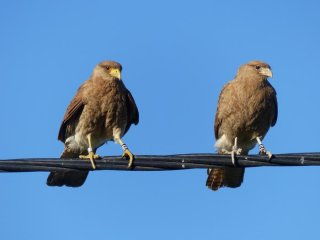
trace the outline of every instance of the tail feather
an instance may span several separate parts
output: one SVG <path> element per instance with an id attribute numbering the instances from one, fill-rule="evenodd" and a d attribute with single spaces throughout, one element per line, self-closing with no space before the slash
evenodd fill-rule
<path id="1" fill-rule="evenodd" d="M 64 186 L 73 187 L 79 187 L 83 185 L 87 177 L 89 172 L 87 171 L 72 171 L 60 172 L 54 171 L 50 173 L 47 179 L 47 185 L 50 186 L 58 186 L 60 187 L 66 185 Z"/>
<path id="2" fill-rule="evenodd" d="M 72 170 L 72 171 L 51 171 L 47 179 L 47 185 L 50 186 L 58 186 L 60 187 L 66 185 L 64 186 L 73 187 L 79 187 L 83 185 L 87 177 L 89 172 L 87 171 L 76 170 Z M 79 155 L 84 153 L 76 153 L 67 148 L 66 147 L 60 158 L 64 161 L 69 158 L 75 158 L 79 157 Z"/>
<path id="3" fill-rule="evenodd" d="M 245 168 L 240 167 L 242 168 L 236 167 L 238 168 L 227 167 L 224 167 L 220 168 L 214 168 L 208 169 L 208 177 L 206 182 L 206 186 L 211 189 L 215 191 L 222 187 L 226 187 L 235 188 L 239 187 L 243 181 L 244 176 Z"/>

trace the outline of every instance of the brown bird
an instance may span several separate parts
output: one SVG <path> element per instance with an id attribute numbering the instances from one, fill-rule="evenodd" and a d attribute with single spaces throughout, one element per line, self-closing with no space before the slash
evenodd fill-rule
<path id="1" fill-rule="evenodd" d="M 235 154 L 242 154 L 246 155 L 258 142 L 260 154 L 266 154 L 271 158 L 272 154 L 266 150 L 261 141 L 262 141 L 270 127 L 276 125 L 278 111 L 277 104 L 276 92 L 267 79 L 268 77 L 272 77 L 271 67 L 266 63 L 259 61 L 252 61 L 240 67 L 235 79 L 226 84 L 220 94 L 217 110 L 215 117 L 214 130 L 216 141 L 215 146 L 220 154 L 231 154 L 234 163 Z M 243 180 L 245 168 L 240 167 L 224 167 L 208 169 L 208 176 L 206 184 L 211 190 L 217 190 L 221 187 L 228 187 L 235 188 L 240 186 Z"/>
<path id="2" fill-rule="evenodd" d="M 125 86 L 121 78 L 122 67 L 119 63 L 112 61 L 104 61 L 97 65 L 94 69 L 90 79 L 83 83 L 72 100 L 65 113 L 58 136 L 59 140 L 65 143 L 65 147 L 61 159 L 76 158 L 90 159 L 93 169 L 96 169 L 94 159 L 100 158 L 95 153 L 98 148 L 108 141 L 114 141 L 120 145 L 124 151 L 123 156 L 129 158 L 129 162 L 128 167 L 131 167 L 134 156 L 129 150 L 126 144 L 121 139 L 129 129 L 132 124 L 138 124 L 139 120 L 139 113 L 134 100 L 130 92 Z M 49 174 L 47 181 L 47 185 L 52 186 L 64 186 L 79 187 L 84 183 L 89 171 L 77 171 L 73 170 L 64 172 L 54 171 Z"/>

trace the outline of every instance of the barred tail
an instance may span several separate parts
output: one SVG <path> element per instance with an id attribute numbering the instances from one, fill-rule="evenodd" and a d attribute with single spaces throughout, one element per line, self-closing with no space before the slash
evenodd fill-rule
<path id="1" fill-rule="evenodd" d="M 206 182 L 206 186 L 211 189 L 215 191 L 222 187 L 226 187 L 235 188 L 239 187 L 243 181 L 244 176 L 245 168 L 221 167 L 223 168 L 212 168 L 208 169 L 208 177 Z"/>

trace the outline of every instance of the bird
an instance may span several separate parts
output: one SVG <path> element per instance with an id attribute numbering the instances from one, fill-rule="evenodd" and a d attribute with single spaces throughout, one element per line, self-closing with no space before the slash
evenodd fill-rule
<path id="1" fill-rule="evenodd" d="M 63 118 L 58 135 L 58 139 L 64 143 L 64 150 L 61 155 L 62 160 L 73 158 L 90 159 L 93 171 L 96 167 L 94 160 L 101 157 L 96 154 L 96 150 L 105 143 L 109 141 L 113 141 L 119 144 L 123 150 L 123 157 L 129 158 L 128 168 L 132 167 L 134 156 L 131 152 L 126 144 L 122 141 L 122 137 L 126 134 L 132 124 L 138 125 L 139 119 L 139 112 L 134 99 L 131 93 L 124 84 L 121 78 L 122 67 L 120 63 L 113 61 L 103 61 L 95 67 L 90 78 L 81 85 L 68 107 Z M 66 171 L 52 171 L 47 178 L 47 186 L 58 186 L 79 187 L 83 185 L 88 175 L 88 171 L 76 170 L 70 170 Z"/>
<path id="2" fill-rule="evenodd" d="M 278 104 L 275 90 L 268 80 L 273 75 L 270 65 L 262 61 L 255 60 L 240 66 L 234 79 L 224 85 L 219 97 L 214 123 L 215 146 L 219 154 L 231 154 L 231 156 L 234 167 L 209 168 L 206 185 L 209 189 L 216 190 L 222 187 L 238 188 L 243 181 L 245 168 L 236 166 L 235 161 L 235 155 L 240 154 L 247 155 L 250 150 L 258 143 L 259 147 L 259 154 L 264 155 L 268 155 L 269 159 L 272 157 L 272 153 L 266 150 L 262 142 L 270 127 L 273 127 L 276 123 L 278 115 Z"/>

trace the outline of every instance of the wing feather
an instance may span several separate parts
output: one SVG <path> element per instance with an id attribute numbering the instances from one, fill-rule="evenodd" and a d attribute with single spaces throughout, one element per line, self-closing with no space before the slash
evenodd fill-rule
<path id="1" fill-rule="evenodd" d="M 137 125 L 139 122 L 139 112 L 134 99 L 130 91 L 128 90 L 126 90 L 126 104 L 128 120 L 126 128 L 124 134 L 128 131 L 131 125 L 132 124 L 133 124 Z"/>
<path id="2" fill-rule="evenodd" d="M 225 107 L 224 104 L 222 104 L 225 100 L 226 96 L 227 98 L 229 94 L 229 89 L 232 82 L 228 82 L 230 83 L 225 84 L 222 90 L 221 91 L 218 102 L 217 109 L 215 117 L 214 128 L 215 138 L 218 139 L 221 137 L 219 132 L 222 122 L 222 121 L 226 116 L 226 112 L 224 108 Z"/>
<path id="3" fill-rule="evenodd" d="M 77 123 L 84 108 L 85 104 L 83 97 L 83 92 L 86 87 L 86 82 L 82 85 L 81 85 L 73 99 L 71 101 L 64 115 L 64 117 L 61 124 L 58 136 L 58 139 L 63 142 L 71 135 L 74 134 Z"/>
<path id="4" fill-rule="evenodd" d="M 273 95 L 272 102 L 273 100 L 274 111 L 272 120 L 271 125 L 272 127 L 276 124 L 278 116 L 278 106 L 276 94 L 276 93 L 275 89 L 273 93 L 272 97 Z"/>

